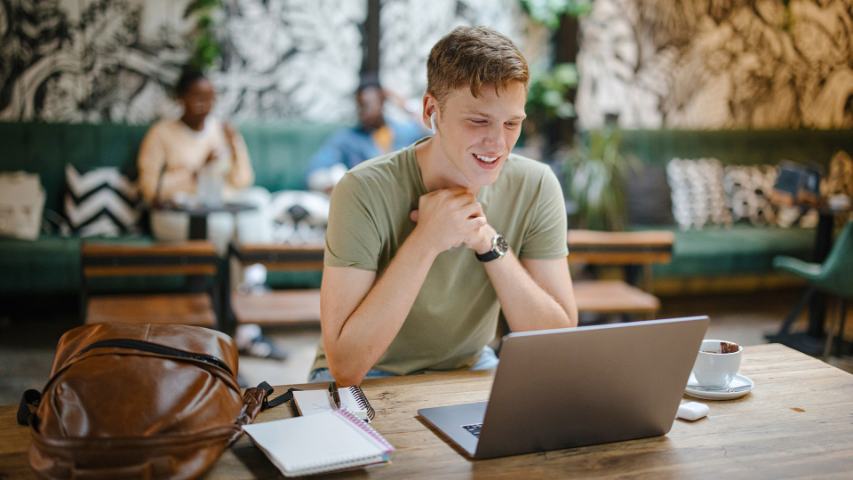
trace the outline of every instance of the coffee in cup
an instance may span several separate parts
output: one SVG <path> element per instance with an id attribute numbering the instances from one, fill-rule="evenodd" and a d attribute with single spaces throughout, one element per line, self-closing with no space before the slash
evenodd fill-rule
<path id="1" fill-rule="evenodd" d="M 720 389 L 727 388 L 738 372 L 740 367 L 742 347 L 736 343 L 724 340 L 709 339 L 703 340 L 693 368 L 693 373 L 699 385 L 703 387 Z"/>

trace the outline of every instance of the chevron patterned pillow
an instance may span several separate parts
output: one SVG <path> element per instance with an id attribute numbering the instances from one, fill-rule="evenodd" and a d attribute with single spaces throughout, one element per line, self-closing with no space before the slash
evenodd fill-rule
<path id="1" fill-rule="evenodd" d="M 81 174 L 70 163 L 66 168 L 66 177 L 67 189 L 65 197 L 65 214 L 73 232 L 82 237 L 99 236 L 115 236 L 125 233 L 136 233 L 142 206 L 137 186 L 119 172 L 118 168 L 108 167 L 100 168 Z"/>

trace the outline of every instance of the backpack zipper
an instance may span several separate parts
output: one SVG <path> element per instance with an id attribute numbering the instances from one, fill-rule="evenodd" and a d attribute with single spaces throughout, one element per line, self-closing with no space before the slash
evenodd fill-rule
<path id="1" fill-rule="evenodd" d="M 191 352 L 146 341 L 131 339 L 109 339 L 92 343 L 78 353 L 82 354 L 97 348 L 124 348 L 184 358 L 199 361 L 226 371 L 229 375 L 233 377 L 233 373 L 226 363 L 217 357 L 210 355 Z"/>

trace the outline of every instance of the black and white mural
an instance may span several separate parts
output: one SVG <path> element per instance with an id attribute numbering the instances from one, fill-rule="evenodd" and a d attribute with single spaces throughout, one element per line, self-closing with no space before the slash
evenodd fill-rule
<path id="1" fill-rule="evenodd" d="M 181 18 L 185 2 L 154 1 L 56 0 L 2 0 L 0 6 L 0 120 L 87 121 L 115 121 L 144 122 L 161 113 L 160 108 L 168 108 L 164 86 L 174 79 L 187 55 L 185 36 L 187 25 Z"/>
<path id="2" fill-rule="evenodd" d="M 189 0 L 0 0 L 0 120 L 29 120 L 145 123 L 176 110 L 168 94 L 190 52 L 188 37 L 195 21 L 182 17 Z M 366 17 L 366 2 L 325 0 L 224 0 L 222 66 L 210 74 L 219 91 L 218 114 L 238 120 L 262 120 L 295 119 L 314 121 L 340 121 L 354 116 L 351 95 L 356 85 L 361 61 L 361 25 Z"/>
<path id="3" fill-rule="evenodd" d="M 361 31 L 367 12 L 366 1 L 312 0 L 238 0 L 225 2 L 225 24 L 227 43 L 223 56 L 222 69 L 213 76 L 219 93 L 217 109 L 222 115 L 239 120 L 260 120 L 293 119 L 321 122 L 343 121 L 355 118 L 355 107 L 352 97 L 358 83 L 358 73 L 362 62 Z"/>
<path id="4" fill-rule="evenodd" d="M 0 120 L 24 120 L 147 123 L 158 117 L 177 113 L 170 96 L 170 90 L 188 56 L 194 19 L 183 17 L 190 0 L 0 0 Z M 362 60 L 363 26 L 367 13 L 367 0 L 223 0 L 220 20 L 223 43 L 221 65 L 210 74 L 219 92 L 217 114 L 236 120 L 292 120 L 326 122 L 351 121 L 355 117 L 353 97 Z M 535 47 L 547 44 L 547 32 L 528 24 L 516 0 L 384 0 L 381 5 L 381 76 L 386 84 L 416 104 L 425 88 L 425 61 L 432 43 L 457 25 L 488 25 L 515 38 L 528 56 L 545 58 Z M 539 39 L 527 42 L 533 32 Z"/>
<path id="5" fill-rule="evenodd" d="M 407 98 L 419 100 L 426 89 L 426 63 L 431 47 L 443 36 L 457 26 L 468 25 L 481 25 L 490 27 L 513 39 L 527 58 L 532 68 L 539 62 L 547 60 L 548 30 L 527 20 L 517 0 L 431 0 L 427 2 L 420 0 L 383 0 L 381 7 L 380 63 L 382 79 L 385 85 Z"/>
<path id="6" fill-rule="evenodd" d="M 620 126 L 646 128 L 670 127 L 687 128 L 851 128 L 853 123 L 853 3 L 849 0 L 629 0 L 596 0 L 592 13 L 582 21 L 581 51 L 578 60 L 581 76 L 577 100 L 580 126 L 587 128 L 601 126 L 607 113 L 618 114 Z"/>

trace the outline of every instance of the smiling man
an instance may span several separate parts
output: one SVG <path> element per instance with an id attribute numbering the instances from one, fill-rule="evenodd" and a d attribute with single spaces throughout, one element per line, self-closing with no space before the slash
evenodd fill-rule
<path id="1" fill-rule="evenodd" d="M 577 325 L 577 313 L 566 258 L 566 213 L 559 183 L 547 165 L 511 154 L 521 131 L 529 76 L 527 62 L 509 38 L 484 27 L 459 27 L 435 44 L 428 59 L 428 86 L 423 101 L 423 122 L 433 129 L 434 135 L 405 149 L 364 162 L 348 172 L 333 192 L 327 235 L 321 299 L 322 343 L 311 376 L 312 381 L 335 379 L 339 385 L 358 385 L 365 377 L 403 375 L 428 370 L 495 368 L 498 360 L 487 344 L 494 336 L 501 309 L 512 331 L 567 327 Z"/>

